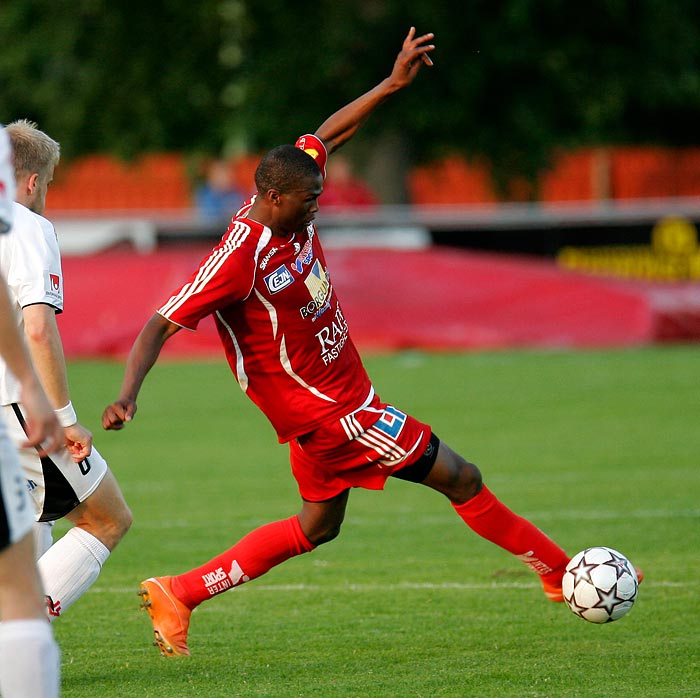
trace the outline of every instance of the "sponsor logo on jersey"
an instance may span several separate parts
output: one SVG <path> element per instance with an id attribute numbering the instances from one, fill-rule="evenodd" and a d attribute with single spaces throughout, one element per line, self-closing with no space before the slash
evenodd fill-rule
<path id="1" fill-rule="evenodd" d="M 295 270 L 299 273 L 303 272 L 303 267 L 310 265 L 313 259 L 312 240 L 309 238 L 299 253 L 293 265 Z"/>
<path id="2" fill-rule="evenodd" d="M 62 284 L 60 275 L 45 271 L 44 276 L 44 289 L 47 299 L 55 302 L 60 305 L 62 299 L 61 288 Z"/>
<path id="3" fill-rule="evenodd" d="M 314 323 L 330 306 L 331 285 L 327 272 L 322 266 L 319 260 L 317 259 L 304 282 L 309 292 L 312 300 L 300 309 L 301 317 L 305 319 L 311 316 Z"/>
<path id="4" fill-rule="evenodd" d="M 315 335 L 319 341 L 321 348 L 321 357 L 325 365 L 329 365 L 333 361 L 338 358 L 348 338 L 348 326 L 340 308 L 338 307 L 332 321 Z"/>
<path id="5" fill-rule="evenodd" d="M 287 269 L 285 265 L 282 265 L 270 274 L 264 277 L 264 281 L 271 295 L 277 293 L 293 283 L 294 278 L 291 272 Z"/>
<path id="6" fill-rule="evenodd" d="M 261 270 L 265 270 L 271 258 L 277 253 L 279 248 L 273 246 L 267 253 L 260 262 L 259 267 Z"/>

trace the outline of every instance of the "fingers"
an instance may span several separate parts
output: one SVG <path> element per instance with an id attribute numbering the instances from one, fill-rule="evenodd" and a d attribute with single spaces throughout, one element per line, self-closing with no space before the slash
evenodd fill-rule
<path id="1" fill-rule="evenodd" d="M 67 449 L 71 455 L 72 459 L 77 463 L 81 462 L 90 455 L 92 449 L 90 444 L 86 444 L 78 442 L 73 442 L 67 441 L 66 446 Z"/>
<path id="2" fill-rule="evenodd" d="M 43 422 L 28 421 L 27 426 L 27 440 L 23 443 L 23 447 L 30 448 L 35 448 L 41 457 L 45 456 L 60 449 L 64 443 L 63 430 L 54 419 L 51 421 Z"/>
<path id="3" fill-rule="evenodd" d="M 110 405 L 104 410 L 102 418 L 102 425 L 105 430 L 121 430 L 125 425 L 125 423 L 131 421 L 135 412 L 135 403 L 124 404 L 120 402 L 115 402 Z"/>
<path id="4" fill-rule="evenodd" d="M 419 54 L 423 63 L 428 66 L 433 66 L 434 64 L 428 53 L 436 48 L 433 44 L 425 44 L 434 38 L 434 33 L 430 32 L 418 37 L 415 36 L 415 27 L 411 27 L 403 43 L 403 50 Z"/>

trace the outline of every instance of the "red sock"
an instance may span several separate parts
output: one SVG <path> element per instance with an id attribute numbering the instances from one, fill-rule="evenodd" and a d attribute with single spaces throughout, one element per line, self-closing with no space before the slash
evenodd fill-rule
<path id="1" fill-rule="evenodd" d="M 243 538 L 231 548 L 203 565 L 188 572 L 172 578 L 171 586 L 178 598 L 191 608 L 211 597 L 262 575 L 275 566 L 294 556 L 313 550 L 315 546 L 309 542 L 302 530 L 297 515 L 288 519 L 275 522 L 257 528 Z"/>
<path id="2" fill-rule="evenodd" d="M 480 493 L 464 504 L 452 506 L 469 527 L 481 536 L 515 555 L 546 581 L 560 583 L 562 574 L 569 559 L 565 551 L 555 543 L 539 529 L 527 520 L 517 515 L 500 502 L 487 487 L 483 486 Z"/>

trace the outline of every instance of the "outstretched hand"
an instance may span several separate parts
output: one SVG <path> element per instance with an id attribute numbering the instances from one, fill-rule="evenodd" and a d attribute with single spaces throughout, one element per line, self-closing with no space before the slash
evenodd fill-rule
<path id="1" fill-rule="evenodd" d="M 132 400 L 118 400 L 104 408 L 102 419 L 102 425 L 105 430 L 119 430 L 123 428 L 127 422 L 131 421 L 136 411 L 137 407 L 136 402 Z"/>
<path id="2" fill-rule="evenodd" d="M 431 67 L 434 63 L 428 54 L 435 49 L 435 45 L 428 42 L 434 38 L 434 33 L 429 33 L 416 37 L 415 27 L 411 27 L 403 43 L 402 48 L 395 61 L 390 78 L 398 90 L 409 85 L 414 79 L 423 64 Z"/>

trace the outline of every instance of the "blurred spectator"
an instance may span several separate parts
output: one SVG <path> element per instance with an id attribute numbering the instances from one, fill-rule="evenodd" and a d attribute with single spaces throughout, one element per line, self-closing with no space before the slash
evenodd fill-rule
<path id="1" fill-rule="evenodd" d="M 195 192 L 195 201 L 199 214 L 204 218 L 211 221 L 218 221 L 231 218 L 246 199 L 246 195 L 238 189 L 234 181 L 231 164 L 227 160 L 215 159 L 208 164 L 206 170 L 206 178 L 197 188 Z"/>
<path id="2" fill-rule="evenodd" d="M 354 175 L 349 160 L 341 154 L 335 153 L 333 157 L 329 159 L 327 166 L 327 176 L 319 202 L 322 207 L 328 207 L 345 208 L 375 206 L 380 202 L 368 185 Z"/>

